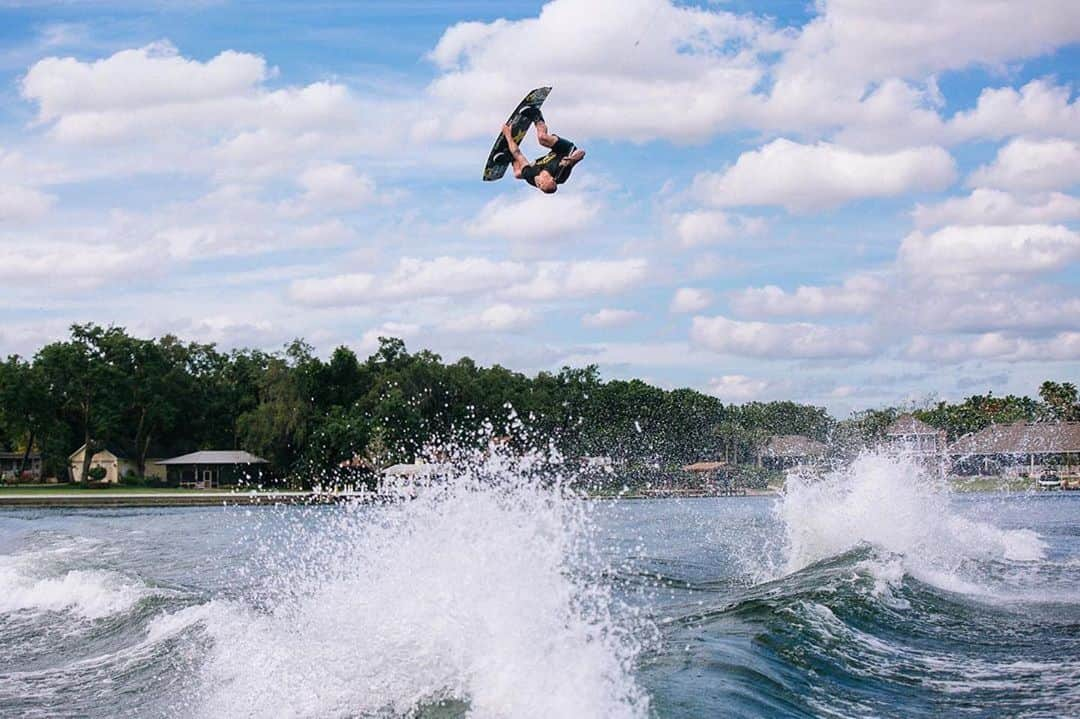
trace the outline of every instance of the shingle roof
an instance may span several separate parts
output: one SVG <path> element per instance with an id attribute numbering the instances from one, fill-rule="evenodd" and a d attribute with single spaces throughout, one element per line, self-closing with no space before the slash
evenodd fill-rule
<path id="1" fill-rule="evenodd" d="M 199 451 L 159 461 L 156 464 L 165 465 L 222 465 L 245 464 L 261 464 L 268 463 L 268 461 L 245 451 Z"/>
<path id="2" fill-rule="evenodd" d="M 978 432 L 961 437 L 949 449 L 949 453 L 955 455 L 1004 454 L 1036 454 L 1080 452 L 1080 422 L 1040 423 L 1017 422 L 1012 424 L 1001 424 L 991 425 Z"/>
<path id="3" fill-rule="evenodd" d="M 773 435 L 768 441 L 763 451 L 764 456 L 771 457 L 786 457 L 790 458 L 799 457 L 819 456 L 825 454 L 827 447 L 824 443 L 802 435 Z"/>
<path id="4" fill-rule="evenodd" d="M 704 472 L 713 471 L 727 466 L 727 463 L 723 461 L 704 461 L 686 465 L 682 467 L 683 470 L 689 472 Z"/>
<path id="5" fill-rule="evenodd" d="M 939 430 L 918 419 L 910 414 L 904 414 L 897 418 L 886 430 L 886 435 L 892 436 L 901 435 L 934 435 L 938 434 Z"/>
<path id="6" fill-rule="evenodd" d="M 442 473 L 447 469 L 445 465 L 436 463 L 399 463 L 383 469 L 381 473 L 386 476 L 425 476 Z"/>

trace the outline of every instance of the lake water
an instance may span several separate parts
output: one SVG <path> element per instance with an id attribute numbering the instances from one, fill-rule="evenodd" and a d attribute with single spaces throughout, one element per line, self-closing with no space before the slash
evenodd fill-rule
<path id="1" fill-rule="evenodd" d="M 858 717 L 1080 717 L 1080 497 L 1067 495 L 952 495 L 902 462 L 869 456 L 826 481 L 792 482 L 786 497 L 582 502 L 518 478 L 507 468 L 417 500 L 387 506 L 106 510 L 0 510 L 0 717 Z"/>

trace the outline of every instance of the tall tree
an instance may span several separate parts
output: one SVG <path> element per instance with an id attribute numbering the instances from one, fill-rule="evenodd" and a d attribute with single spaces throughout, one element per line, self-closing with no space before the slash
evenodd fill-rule
<path id="1" fill-rule="evenodd" d="M 1054 419 L 1062 421 L 1073 421 L 1080 420 L 1080 402 L 1078 402 L 1078 391 L 1076 385 L 1068 382 L 1060 383 L 1045 380 L 1039 388 L 1039 395 L 1048 407 L 1049 415 Z"/>
<path id="2" fill-rule="evenodd" d="M 40 365 L 45 382 L 63 419 L 71 422 L 81 434 L 85 448 L 83 461 L 78 480 L 86 483 L 93 457 L 104 445 L 105 441 L 115 438 L 119 434 L 123 409 L 123 396 L 116 388 L 123 386 L 126 380 L 120 369 L 110 360 L 107 348 L 124 332 L 116 327 L 104 328 L 89 324 L 71 326 L 71 341 L 53 343 L 42 348 L 35 358 L 35 365 Z"/>
<path id="3" fill-rule="evenodd" d="M 21 477 L 27 470 L 31 453 L 39 446 L 48 446 L 53 433 L 57 426 L 57 409 L 41 368 L 13 354 L 0 367 L 0 424 L 13 442 L 23 453 L 18 473 Z"/>

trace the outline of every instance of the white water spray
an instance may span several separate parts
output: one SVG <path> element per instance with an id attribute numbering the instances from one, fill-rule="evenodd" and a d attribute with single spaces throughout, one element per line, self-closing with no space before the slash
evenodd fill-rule
<path id="1" fill-rule="evenodd" d="M 202 715 L 303 717 L 408 715 L 445 699 L 463 702 L 474 719 L 549 717 L 644 717 L 648 701 L 631 676 L 632 666 L 640 647 L 629 616 L 616 617 L 609 589 L 597 578 L 587 507 L 556 484 L 527 479 L 521 463 L 489 458 L 460 467 L 446 484 L 420 492 L 417 499 L 387 507 L 358 507 L 312 511 L 303 523 L 267 540 L 274 555 L 264 593 L 252 603 L 270 607 L 267 613 L 240 606 L 217 605 L 204 620 L 214 645 L 204 669 Z"/>
<path id="2" fill-rule="evenodd" d="M 863 545 L 870 545 L 879 551 L 899 558 L 905 572 L 945 589 L 968 592 L 977 589 L 963 578 L 962 566 L 971 561 L 1029 561 L 1043 558 L 1045 545 L 1031 530 L 1006 530 L 962 517 L 951 504 L 952 497 L 945 484 L 922 468 L 913 458 L 866 453 L 849 465 L 822 478 L 791 476 L 776 510 L 785 532 L 783 572 L 788 573 Z M 877 571 L 884 582 L 897 577 L 894 572 Z"/>

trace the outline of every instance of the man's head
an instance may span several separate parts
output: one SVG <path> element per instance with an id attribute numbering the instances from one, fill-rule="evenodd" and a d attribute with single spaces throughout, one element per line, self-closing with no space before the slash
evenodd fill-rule
<path id="1" fill-rule="evenodd" d="M 548 172 L 543 172 L 536 176 L 535 181 L 536 187 L 547 194 L 555 193 L 558 187 L 554 178 Z"/>

